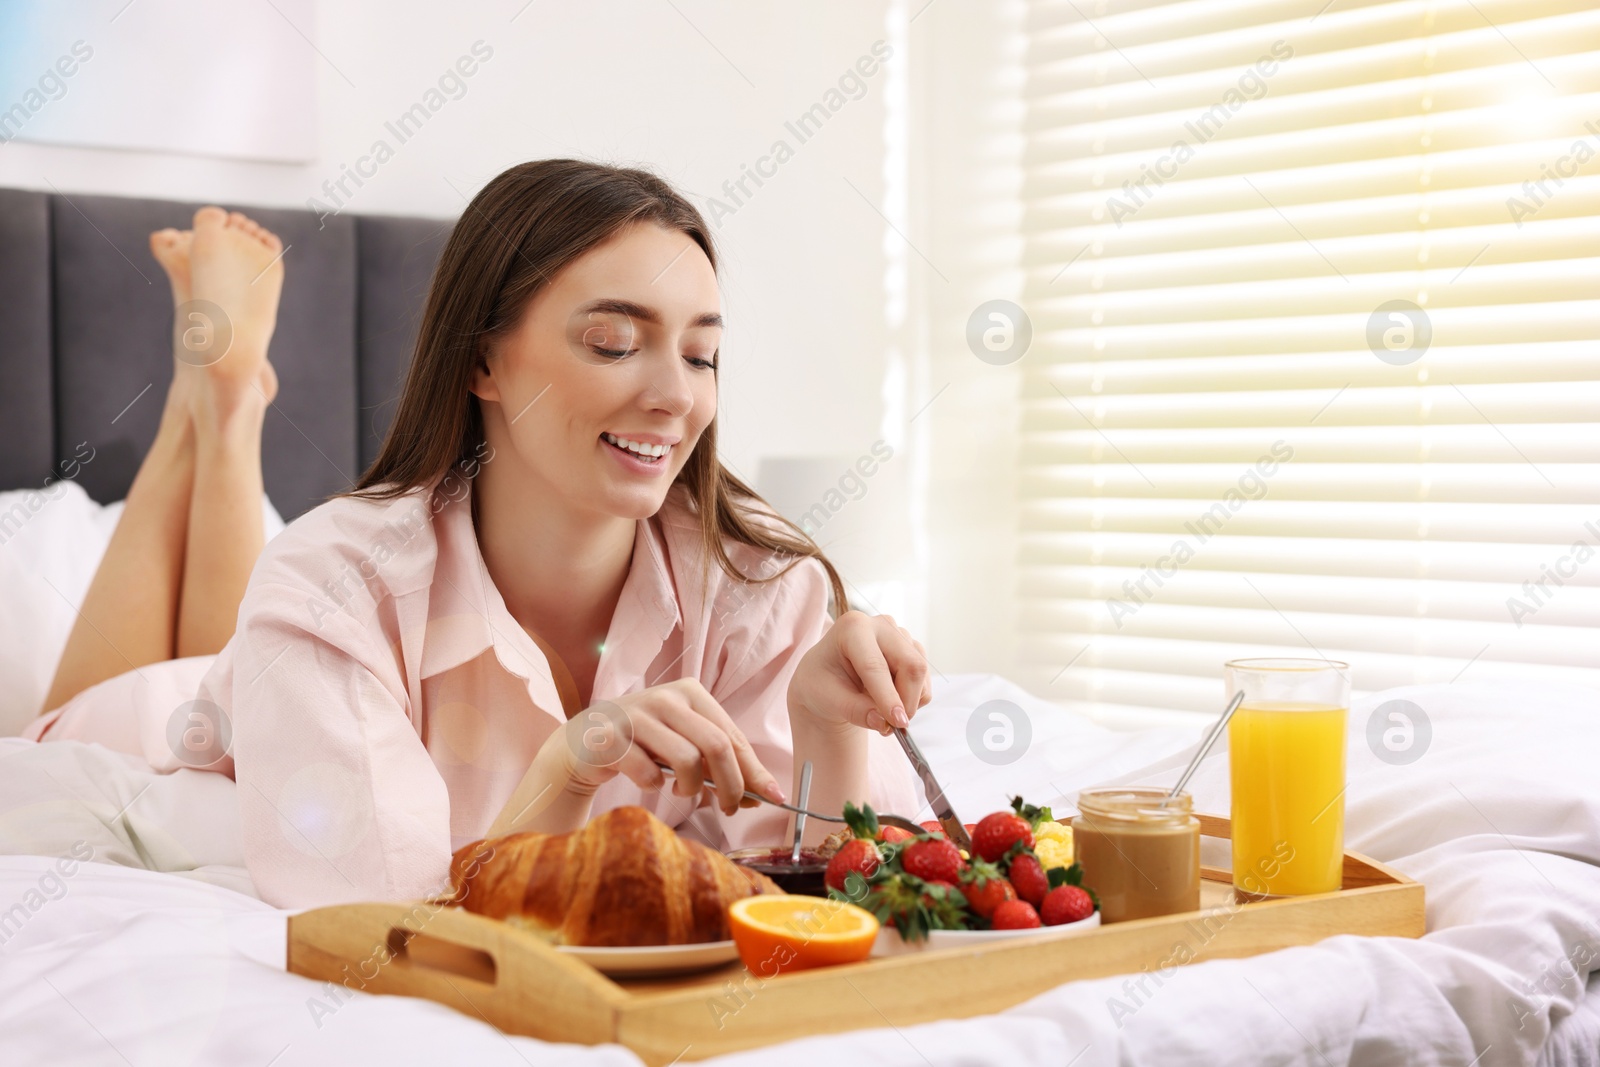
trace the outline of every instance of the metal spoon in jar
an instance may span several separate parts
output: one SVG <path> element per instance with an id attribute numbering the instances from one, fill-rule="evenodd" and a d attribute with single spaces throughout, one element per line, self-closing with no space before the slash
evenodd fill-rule
<path id="1" fill-rule="evenodd" d="M 813 769 L 812 761 L 806 760 L 802 765 L 796 805 L 800 810 L 794 817 L 794 835 L 791 853 L 791 862 L 797 866 L 800 861 L 802 846 L 802 838 L 807 817 L 804 811 L 808 803 Z"/>
<path id="2" fill-rule="evenodd" d="M 1184 788 L 1218 738 L 1222 735 L 1231 717 L 1243 701 L 1245 695 L 1243 690 L 1236 692 L 1229 704 L 1210 731 L 1202 741 L 1196 753 L 1175 785 L 1163 800 L 1165 804 L 1183 792 Z"/>

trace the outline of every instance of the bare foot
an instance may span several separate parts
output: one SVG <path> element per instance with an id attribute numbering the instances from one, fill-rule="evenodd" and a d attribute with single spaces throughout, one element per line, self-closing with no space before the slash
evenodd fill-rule
<path id="1" fill-rule="evenodd" d="M 174 343 L 174 373 L 163 416 L 163 423 L 189 420 L 191 403 L 201 372 L 183 350 L 185 332 L 191 324 L 185 321 L 185 304 L 190 300 L 190 249 L 193 232 L 167 228 L 150 234 L 149 243 L 152 254 L 168 276 L 175 308 L 173 333 Z"/>
<path id="2" fill-rule="evenodd" d="M 212 325 L 202 316 L 197 318 L 193 310 L 183 307 L 191 300 L 191 258 L 193 231 L 168 228 L 151 233 L 149 241 L 152 254 L 168 276 L 175 308 L 174 333 L 175 371 L 168 403 L 179 402 L 186 418 L 190 399 L 203 380 L 202 364 L 208 361 L 205 355 L 194 350 L 197 345 L 202 345 Z M 258 389 L 269 403 L 274 398 L 278 387 L 276 375 L 270 364 L 263 360 L 257 382 Z"/>
<path id="3" fill-rule="evenodd" d="M 175 307 L 190 300 L 190 248 L 193 235 L 192 231 L 167 228 L 150 234 L 150 248 L 154 257 L 166 272 L 172 289 Z"/>
<path id="4" fill-rule="evenodd" d="M 274 329 L 284 273 L 281 240 L 245 215 L 208 205 L 196 212 L 188 256 L 190 305 L 206 319 L 204 327 L 196 326 L 196 346 L 184 345 L 178 357 L 203 369 L 208 394 L 231 401 L 243 400 L 247 392 L 256 393 L 269 402 L 276 393 L 277 379 L 265 357 Z"/>

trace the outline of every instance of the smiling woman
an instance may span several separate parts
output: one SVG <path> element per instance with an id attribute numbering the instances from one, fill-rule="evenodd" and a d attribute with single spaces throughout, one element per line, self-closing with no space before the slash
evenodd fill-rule
<path id="1" fill-rule="evenodd" d="M 827 610 L 845 602 L 839 577 L 813 541 L 724 468 L 716 456 L 717 377 L 723 324 L 714 249 L 698 211 L 654 174 L 572 160 L 544 160 L 511 168 L 479 191 L 452 232 L 433 278 L 410 368 L 384 448 L 356 487 L 299 518 L 261 553 L 237 606 L 237 629 L 215 658 L 151 663 L 83 690 L 30 729 L 35 739 L 101 740 L 173 766 L 195 766 L 236 776 L 246 860 L 261 898 L 280 906 L 430 897 L 447 887 L 451 854 L 468 842 L 520 831 L 570 833 L 598 812 L 634 804 L 721 849 L 776 844 L 789 828 L 782 810 L 740 808 L 747 789 L 780 799 L 801 763 L 812 763 L 810 806 L 839 811 L 847 799 L 887 810 L 915 810 L 916 788 L 890 732 L 932 697 L 924 648 L 889 617 Z M 199 724 L 220 740 L 194 761 L 172 740 L 174 763 L 151 753 L 151 739 L 189 738 Z M 72 678 L 107 678 L 95 662 Z M 236 543 L 221 533 L 202 545 Z"/>
<path id="2" fill-rule="evenodd" d="M 715 458 L 716 362 L 722 326 L 713 247 L 697 211 L 654 175 L 556 159 L 514 168 L 490 183 L 469 206 L 439 264 L 411 371 L 386 445 L 355 491 L 359 495 L 388 500 L 424 485 L 486 443 L 500 462 L 485 465 L 473 506 L 486 561 L 514 613 L 537 621 L 533 629 L 567 636 L 554 642 L 578 674 L 579 699 L 586 701 L 598 649 L 620 594 L 622 571 L 587 562 L 624 553 L 633 541 L 629 520 L 644 519 L 661 509 L 668 486 L 679 485 L 701 515 L 702 577 L 711 560 L 735 575 L 725 541 L 818 560 L 827 572 L 835 604 L 845 603 L 839 579 L 812 540 L 776 516 Z M 529 530 L 540 530 L 548 552 L 528 553 Z"/>

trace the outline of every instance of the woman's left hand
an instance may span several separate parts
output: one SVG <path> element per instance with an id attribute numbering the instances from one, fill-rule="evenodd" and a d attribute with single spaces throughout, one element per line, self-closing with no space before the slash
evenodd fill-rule
<path id="1" fill-rule="evenodd" d="M 787 692 L 791 714 L 805 714 L 819 724 L 854 725 L 888 734 L 892 727 L 906 727 L 917 709 L 931 701 L 931 684 L 924 646 L 888 615 L 871 615 L 851 609 L 837 618 L 818 643 L 801 658 Z"/>

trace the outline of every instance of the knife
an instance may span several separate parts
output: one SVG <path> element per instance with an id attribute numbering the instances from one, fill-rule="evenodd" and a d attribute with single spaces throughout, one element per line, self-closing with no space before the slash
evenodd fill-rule
<path id="1" fill-rule="evenodd" d="M 930 807 L 948 838 L 961 849 L 972 855 L 972 845 L 970 837 L 961 821 L 954 812 L 927 761 L 914 741 L 906 730 L 896 727 L 893 732 L 913 766 L 924 787 Z"/>

